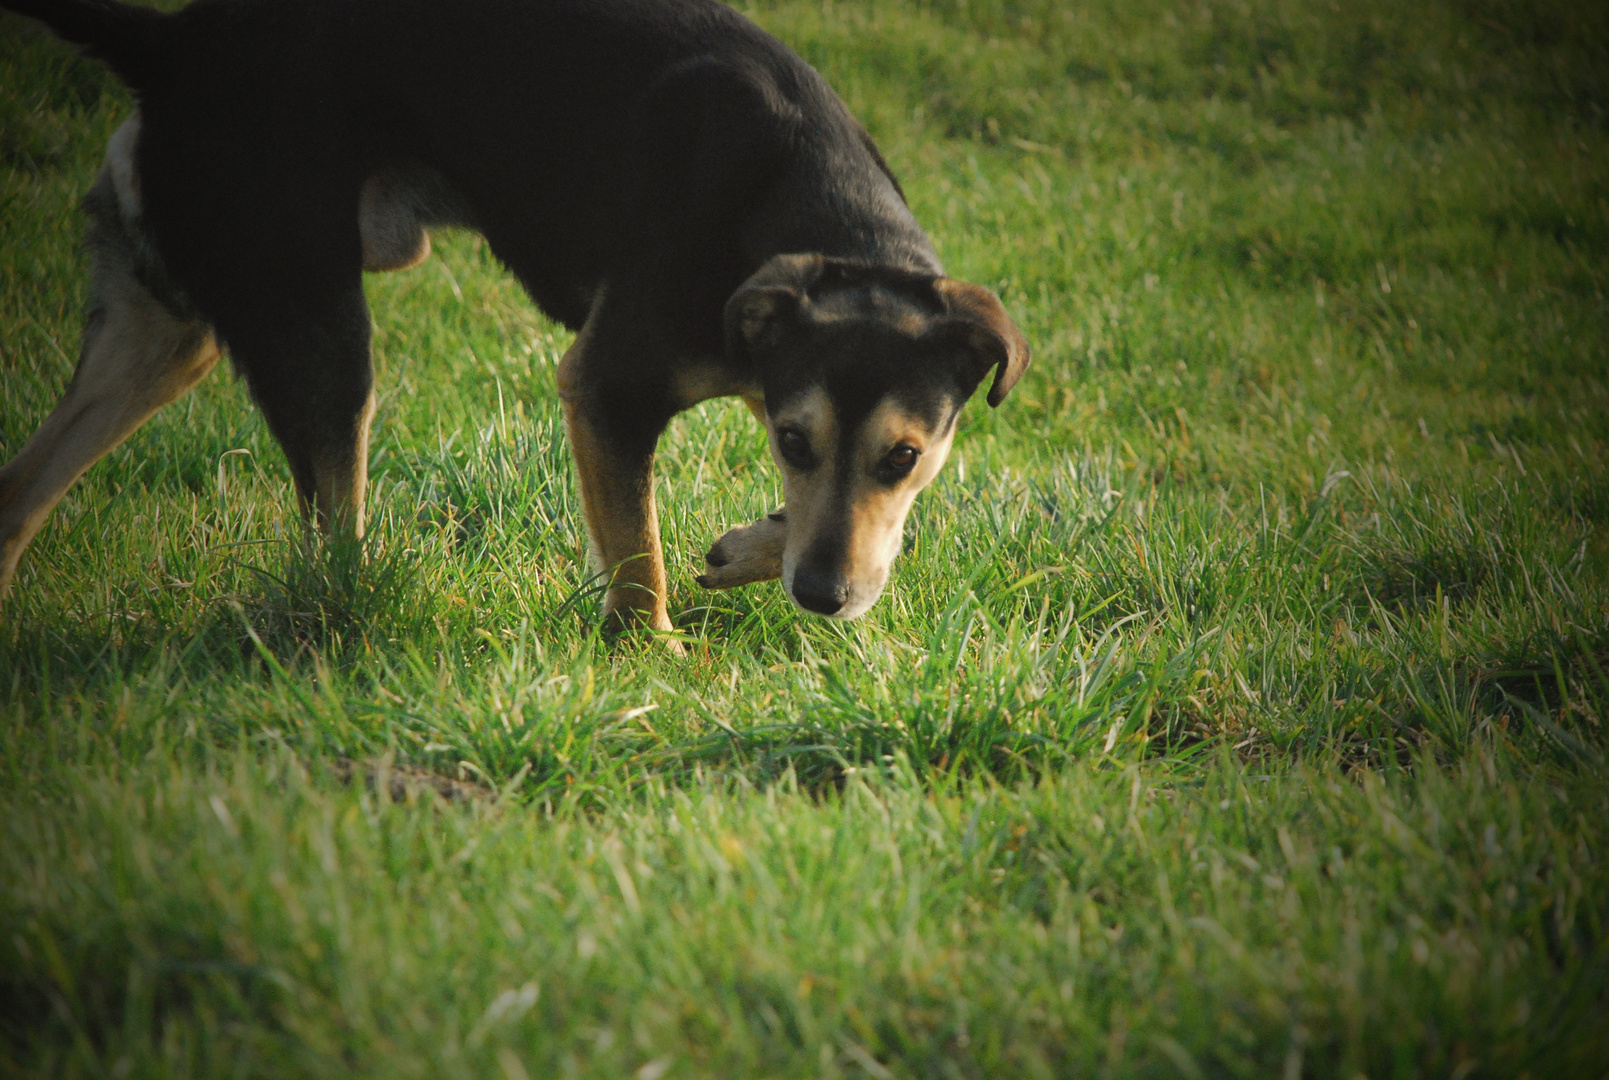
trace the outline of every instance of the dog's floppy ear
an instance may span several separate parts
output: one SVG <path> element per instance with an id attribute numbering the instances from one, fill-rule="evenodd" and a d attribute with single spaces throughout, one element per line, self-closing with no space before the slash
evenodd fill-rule
<path id="1" fill-rule="evenodd" d="M 982 373 L 994 370 L 994 378 L 987 396 L 988 405 L 996 408 L 1025 372 L 1030 362 L 1030 351 L 1025 339 L 994 294 L 981 286 L 941 277 L 933 286 L 944 301 L 951 317 L 958 322 L 970 347 L 980 360 Z"/>
<path id="2" fill-rule="evenodd" d="M 727 352 L 733 356 L 748 356 L 780 318 L 798 311 L 808 300 L 808 290 L 821 276 L 825 262 L 820 254 L 787 254 L 773 257 L 749 278 L 727 301 L 724 315 Z"/>

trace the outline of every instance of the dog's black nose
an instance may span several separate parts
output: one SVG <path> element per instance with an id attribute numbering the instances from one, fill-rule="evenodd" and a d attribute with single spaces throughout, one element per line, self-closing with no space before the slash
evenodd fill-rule
<path id="1" fill-rule="evenodd" d="M 795 572 L 792 584 L 792 595 L 801 606 L 811 611 L 825 615 L 833 615 L 846 605 L 849 595 L 849 586 L 840 578 L 832 574 L 800 568 Z"/>

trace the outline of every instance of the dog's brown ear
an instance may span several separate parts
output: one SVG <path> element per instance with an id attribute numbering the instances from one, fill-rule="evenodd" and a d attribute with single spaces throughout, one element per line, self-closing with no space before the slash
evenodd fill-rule
<path id="1" fill-rule="evenodd" d="M 730 355 L 747 357 L 781 318 L 794 313 L 806 302 L 808 290 L 822 275 L 825 260 L 820 254 L 786 254 L 771 258 L 729 297 L 724 313 L 727 350 Z"/>
<path id="2" fill-rule="evenodd" d="M 994 377 L 986 399 L 991 407 L 997 407 L 1030 365 L 1030 353 L 1028 344 L 995 295 L 984 287 L 947 278 L 941 278 L 933 285 L 945 303 L 952 318 L 958 321 L 971 347 L 983 363 L 983 371 L 994 370 Z"/>

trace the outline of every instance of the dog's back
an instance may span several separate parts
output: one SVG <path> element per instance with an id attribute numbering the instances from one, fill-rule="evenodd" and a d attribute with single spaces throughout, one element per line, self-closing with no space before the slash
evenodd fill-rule
<path id="1" fill-rule="evenodd" d="M 140 167 L 147 220 L 176 278 L 194 285 L 203 311 L 224 305 L 283 264 L 286 277 L 309 273 L 309 262 L 333 262 L 336 245 L 350 251 L 359 194 L 366 179 L 385 170 L 430 180 L 438 216 L 475 224 L 548 312 L 574 329 L 584 323 L 597 283 L 626 263 L 673 265 L 688 294 L 666 299 L 711 348 L 721 302 L 768 256 L 779 251 L 809 251 L 937 271 L 937 262 L 874 146 L 818 74 L 759 28 L 715 0 L 200 0 L 170 15 L 99 0 L 0 0 L 0 5 L 34 15 L 104 59 L 133 87 L 141 101 Z M 219 236 L 233 237 L 250 265 L 230 265 Z"/>

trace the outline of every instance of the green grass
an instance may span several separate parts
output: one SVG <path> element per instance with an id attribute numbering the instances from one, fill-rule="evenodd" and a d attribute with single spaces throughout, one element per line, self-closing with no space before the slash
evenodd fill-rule
<path id="1" fill-rule="evenodd" d="M 824 71 L 883 146 L 952 273 L 998 289 L 1035 347 L 1035 365 L 999 412 L 971 405 L 950 467 L 916 507 L 887 596 L 849 627 L 804 619 L 772 585 L 706 595 L 690 579 L 708 540 L 776 504 L 780 486 L 746 410 L 713 402 L 679 418 L 661 447 L 660 502 L 685 661 L 640 642 L 602 642 L 551 371 L 567 344 L 472 235 L 445 235 L 424 267 L 369 280 L 381 396 L 372 461 L 374 526 L 364 551 L 306 548 L 283 460 L 234 377 L 221 371 L 110 455 L 66 499 L 29 553 L 0 620 L 0 1048 L 3 1072 L 39 1076 L 947 1076 L 1609 1076 L 1609 451 L 1609 18 L 1573 2 L 877 2 L 760 4 L 750 12 Z M 0 25 L 0 453 L 18 449 L 67 383 L 85 299 L 76 204 L 130 101 L 107 74 L 19 19 Z"/>

